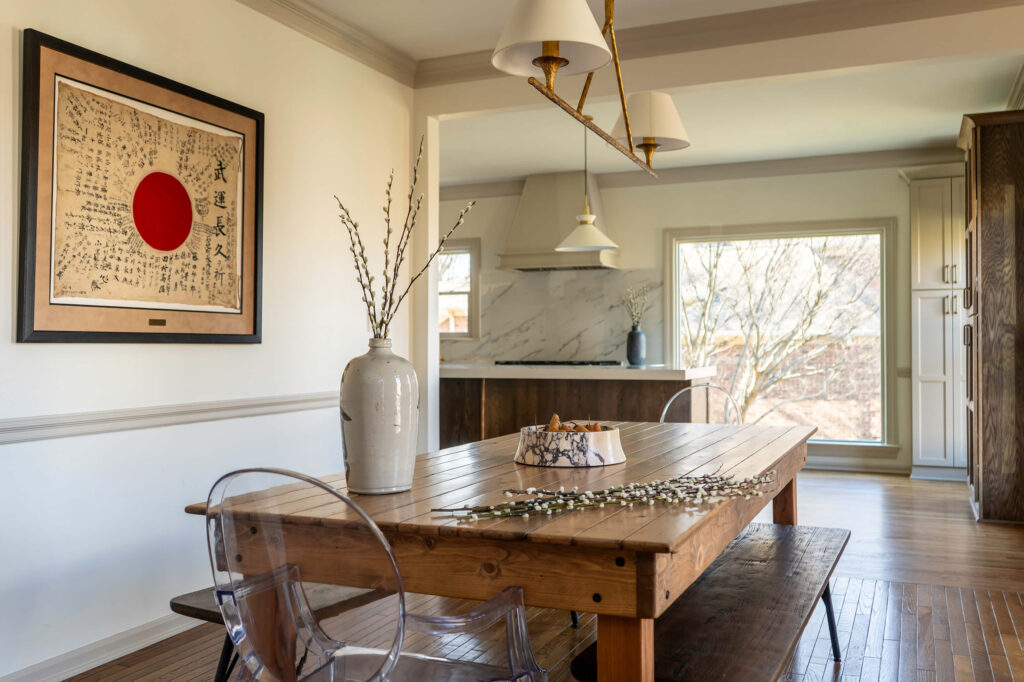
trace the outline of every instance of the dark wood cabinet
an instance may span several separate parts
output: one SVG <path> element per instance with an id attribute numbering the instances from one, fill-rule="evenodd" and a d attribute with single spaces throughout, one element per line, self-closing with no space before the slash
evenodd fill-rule
<path id="1" fill-rule="evenodd" d="M 547 422 L 553 412 L 565 419 L 590 419 L 600 421 L 658 421 L 667 402 L 677 391 L 702 381 L 677 380 L 612 379 L 459 378 L 441 378 L 440 383 L 440 446 L 447 447 L 518 432 L 522 426 Z M 699 398 L 692 407 L 688 392 L 674 402 L 667 421 L 704 421 Z"/>
<path id="2" fill-rule="evenodd" d="M 967 387 L 966 391 L 968 470 L 972 501 L 979 520 L 1024 522 L 1024 110 L 964 116 L 958 145 L 967 152 L 965 271 L 964 305 L 970 316 L 963 330 L 963 342 L 967 349 Z"/>

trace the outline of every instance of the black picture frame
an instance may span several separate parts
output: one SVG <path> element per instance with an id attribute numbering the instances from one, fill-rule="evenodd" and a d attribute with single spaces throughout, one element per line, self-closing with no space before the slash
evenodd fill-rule
<path id="1" fill-rule="evenodd" d="M 265 121 L 263 113 L 32 29 L 23 31 L 23 61 L 18 279 L 18 306 L 16 340 L 20 343 L 219 343 L 242 344 L 262 343 L 262 219 L 264 144 Z M 107 330 L 41 327 L 37 322 L 37 305 L 41 305 L 38 278 L 40 219 L 52 220 L 52 215 L 42 216 L 39 207 L 41 142 L 40 117 L 44 113 L 52 118 L 54 111 L 41 111 L 42 76 L 41 65 L 45 50 L 50 58 L 55 53 L 73 58 L 137 82 L 152 91 L 152 87 L 216 108 L 251 121 L 250 132 L 243 133 L 245 154 L 242 183 L 247 219 L 239 228 L 242 245 L 241 267 L 242 279 L 251 276 L 251 291 L 242 286 L 240 296 L 245 329 L 239 330 L 239 319 L 230 320 L 232 327 L 227 331 L 168 331 L 155 324 L 163 321 L 152 317 L 148 322 L 154 331 L 114 329 Z M 173 311 L 172 316 L 209 315 L 201 321 L 205 327 L 217 327 L 220 313 Z M 121 308 L 138 316 L 156 314 L 144 308 Z M 146 100 L 129 93 L 116 93 L 148 104 Z M 46 305 L 52 305 L 47 286 Z M 54 143 L 52 134 L 48 142 L 51 150 Z M 75 305 L 80 309 L 88 310 L 89 306 Z M 55 191 L 51 183 L 48 192 Z"/>

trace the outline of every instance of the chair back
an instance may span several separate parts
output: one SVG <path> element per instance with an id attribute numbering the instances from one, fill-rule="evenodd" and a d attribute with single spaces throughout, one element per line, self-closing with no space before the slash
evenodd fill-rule
<path id="1" fill-rule="evenodd" d="M 741 413 L 738 405 L 727 390 L 719 386 L 708 384 L 696 384 L 678 391 L 667 401 L 660 418 L 660 422 L 679 422 L 741 425 Z"/>
<path id="2" fill-rule="evenodd" d="M 375 523 L 345 495 L 320 480 L 282 469 L 244 469 L 224 475 L 211 489 L 207 510 L 208 545 L 217 598 L 225 623 L 242 662 L 253 679 L 295 682 L 326 666 L 344 673 L 342 679 L 385 680 L 397 662 L 404 637 L 405 603 L 402 582 L 391 547 Z M 331 584 L 333 607 L 316 610 L 309 595 Z M 313 529 L 310 513 L 314 508 L 320 527 Z"/>

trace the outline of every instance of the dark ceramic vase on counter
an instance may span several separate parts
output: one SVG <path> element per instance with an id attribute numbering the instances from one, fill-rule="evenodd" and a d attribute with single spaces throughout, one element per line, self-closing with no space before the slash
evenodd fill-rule
<path id="1" fill-rule="evenodd" d="M 627 360 L 630 366 L 644 366 L 646 358 L 646 338 L 644 333 L 639 327 L 639 325 L 633 325 L 627 337 Z"/>

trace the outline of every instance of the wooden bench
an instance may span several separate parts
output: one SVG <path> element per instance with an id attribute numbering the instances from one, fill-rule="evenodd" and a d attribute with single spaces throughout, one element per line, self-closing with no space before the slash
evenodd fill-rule
<path id="1" fill-rule="evenodd" d="M 372 602 L 388 594 L 377 590 L 364 589 L 304 582 L 303 588 L 310 607 L 319 620 L 335 616 L 343 612 Z M 173 612 L 189 617 L 224 626 L 223 618 L 215 597 L 214 588 L 210 587 L 176 597 L 170 600 L 170 607 Z M 227 682 L 237 660 L 237 656 L 233 656 L 234 646 L 230 636 L 226 634 L 214 680 L 218 682 Z"/>
<path id="2" fill-rule="evenodd" d="M 841 660 L 828 581 L 850 537 L 850 531 L 839 529 L 752 523 L 655 622 L 655 679 L 659 682 L 690 680 L 750 682 L 776 680 L 783 675 L 802 632 L 808 622 L 819 597 L 825 604 L 835 661 Z M 571 673 L 582 682 L 596 680 L 597 642 L 573 659 Z"/>

